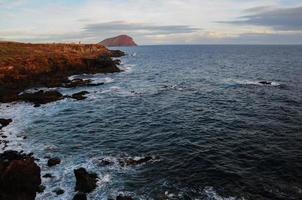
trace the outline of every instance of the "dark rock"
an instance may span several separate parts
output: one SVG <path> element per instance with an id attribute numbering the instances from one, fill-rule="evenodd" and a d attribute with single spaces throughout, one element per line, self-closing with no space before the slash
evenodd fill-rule
<path id="1" fill-rule="evenodd" d="M 0 199 L 7 200 L 34 200 L 37 192 L 38 193 L 41 182 L 40 171 L 40 167 L 36 164 L 34 159 L 31 155 L 23 154 L 22 152 L 10 151 L 6 151 L 0 155 Z"/>
<path id="2" fill-rule="evenodd" d="M 135 159 L 129 158 L 131 159 L 120 160 L 120 165 L 122 166 L 137 165 L 145 163 L 153 159 L 151 156 L 147 156 L 139 159 Z"/>
<path id="3" fill-rule="evenodd" d="M 84 193 L 80 192 L 76 194 L 73 198 L 73 200 L 87 200 L 87 195 Z"/>
<path id="4" fill-rule="evenodd" d="M 112 50 L 110 51 L 111 53 L 111 57 L 121 57 L 126 55 L 123 51 L 117 50 Z"/>
<path id="5" fill-rule="evenodd" d="M 261 81 L 258 83 L 265 85 L 271 85 L 273 83 L 269 81 Z"/>
<path id="6" fill-rule="evenodd" d="M 99 166 L 105 166 L 112 165 L 115 163 L 113 161 L 106 159 L 102 158 L 104 159 L 100 159 L 98 163 Z"/>
<path id="7" fill-rule="evenodd" d="M 85 86 L 89 85 L 91 82 L 91 80 L 77 79 L 75 79 L 71 81 L 63 84 L 63 87 L 70 88 Z"/>
<path id="8" fill-rule="evenodd" d="M 43 175 L 43 178 L 52 178 L 53 176 L 49 173 L 45 173 L 47 174 Z"/>
<path id="9" fill-rule="evenodd" d="M 62 195 L 65 191 L 63 189 L 59 188 L 56 189 L 52 191 L 58 195 Z"/>
<path id="10" fill-rule="evenodd" d="M 37 190 L 38 193 L 43 193 L 46 187 L 44 185 L 40 185 L 38 188 L 38 192 Z"/>
<path id="11" fill-rule="evenodd" d="M 121 194 L 117 196 L 116 199 L 117 200 L 132 200 L 134 199 L 130 196 L 125 196 Z"/>
<path id="12" fill-rule="evenodd" d="M 114 59 L 114 63 L 117 65 L 120 65 L 121 64 L 121 60 L 117 59 L 115 61 Z"/>
<path id="13" fill-rule="evenodd" d="M 77 93 L 76 93 L 71 96 L 71 98 L 78 100 L 83 100 L 87 98 L 85 95 L 90 93 L 86 91 L 82 91 Z"/>
<path id="14" fill-rule="evenodd" d="M 45 104 L 63 99 L 63 95 L 60 92 L 56 91 L 47 91 L 39 90 L 38 92 L 30 93 L 23 93 L 20 95 L 19 96 L 19 100 L 21 100 L 27 102 L 33 103 L 35 107 L 37 107 L 41 105 L 41 104 Z"/>
<path id="15" fill-rule="evenodd" d="M 58 164 L 60 164 L 61 160 L 59 158 L 55 157 L 56 158 L 50 158 L 47 163 L 48 166 L 50 167 L 54 166 Z"/>
<path id="16" fill-rule="evenodd" d="M 1 118 L 0 121 L 0 125 L 1 125 L 0 129 L 4 127 L 9 125 L 12 121 L 12 119 L 5 119 Z"/>
<path id="17" fill-rule="evenodd" d="M 75 191 L 78 191 L 88 193 L 92 191 L 96 188 L 97 178 L 98 178 L 96 174 L 94 173 L 88 173 L 85 168 L 81 168 L 74 170 L 74 172 L 76 179 L 76 184 Z"/>

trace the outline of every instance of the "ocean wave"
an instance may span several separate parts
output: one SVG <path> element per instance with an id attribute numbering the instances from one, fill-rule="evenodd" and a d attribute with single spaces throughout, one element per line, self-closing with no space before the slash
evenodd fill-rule
<path id="1" fill-rule="evenodd" d="M 247 85 L 265 86 L 275 86 L 275 87 L 283 85 L 281 83 L 274 81 L 255 80 L 246 80 L 230 79 L 226 79 L 225 81 L 228 83 L 232 84 Z"/>

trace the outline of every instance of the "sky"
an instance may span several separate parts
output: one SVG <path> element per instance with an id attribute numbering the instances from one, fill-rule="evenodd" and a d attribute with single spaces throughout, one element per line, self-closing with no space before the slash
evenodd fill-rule
<path id="1" fill-rule="evenodd" d="M 0 0 L 0 40 L 40 43 L 45 42 L 71 42 L 96 43 L 106 38 L 122 34 L 131 35 L 139 45 L 176 44 L 302 44 L 302 0 Z"/>

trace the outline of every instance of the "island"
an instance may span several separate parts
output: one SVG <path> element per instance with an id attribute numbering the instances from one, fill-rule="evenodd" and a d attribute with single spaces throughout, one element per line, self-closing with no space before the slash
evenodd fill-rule
<path id="1" fill-rule="evenodd" d="M 137 46 L 137 45 L 133 39 L 133 38 L 127 35 L 119 35 L 119 36 L 111 38 L 106 39 L 100 42 L 99 44 L 107 47 L 119 47 L 124 46 L 128 47 L 133 46 Z"/>

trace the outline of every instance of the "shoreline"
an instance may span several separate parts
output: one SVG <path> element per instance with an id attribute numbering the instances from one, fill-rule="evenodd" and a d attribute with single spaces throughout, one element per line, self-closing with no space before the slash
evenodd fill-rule
<path id="1" fill-rule="evenodd" d="M 118 60 L 111 59 L 125 56 L 124 52 L 117 50 L 110 50 L 101 45 L 87 44 L 88 45 L 76 44 L 29 44 L 9 42 L 2 42 L 0 45 L 0 102 L 5 103 L 17 101 L 28 101 L 28 98 L 24 98 L 18 94 L 30 88 L 39 87 L 45 87 L 49 88 L 54 87 L 74 87 L 88 85 L 91 83 L 80 80 L 73 81 L 68 79 L 69 76 L 86 73 L 88 74 L 103 73 L 113 73 L 122 71 L 117 67 L 121 62 Z"/>
<path id="2" fill-rule="evenodd" d="M 72 98 L 76 100 L 82 100 L 86 98 L 87 91 L 82 91 L 68 96 L 64 96 L 56 90 L 47 90 L 54 87 L 69 88 L 74 88 L 84 86 L 95 86 L 105 84 L 103 83 L 94 83 L 90 80 L 80 79 L 70 79 L 69 76 L 82 74 L 111 73 L 123 71 L 117 67 L 120 63 L 120 60 L 114 60 L 111 58 L 123 57 L 125 53 L 118 50 L 110 50 L 100 45 L 50 44 L 28 44 L 9 42 L 2 42 L 0 45 L 0 103 L 10 107 L 9 104 L 22 101 L 32 103 L 35 107 L 66 98 Z M 50 167 L 61 164 L 60 158 L 35 158 L 32 153 L 23 153 L 23 148 L 18 144 L 12 151 L 8 146 L 10 137 L 22 137 L 17 135 L 13 136 L 11 132 L 7 131 L 5 127 L 11 128 L 14 124 L 14 119 L 5 118 L 0 117 L 0 134 L 1 138 L 0 143 L 2 147 L 0 155 L 0 187 L 0 197 L 9 200 L 17 199 L 32 200 L 36 198 L 37 193 L 42 193 L 45 189 L 42 179 L 51 178 L 51 174 L 42 174 L 41 172 L 45 167 L 38 161 L 47 159 L 47 166 Z M 98 178 L 97 174 L 91 172 L 87 172 L 85 168 L 73 169 L 76 180 L 75 191 L 78 191 L 75 195 L 73 199 L 86 199 L 88 193 L 92 192 L 97 186 L 96 183 Z M 49 88 L 46 90 L 41 89 L 36 92 L 27 92 L 27 90 L 40 87 Z M 59 188 L 51 192 L 61 195 L 65 192 L 63 189 Z M 27 138 L 24 135 L 20 140 Z"/>

